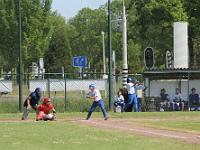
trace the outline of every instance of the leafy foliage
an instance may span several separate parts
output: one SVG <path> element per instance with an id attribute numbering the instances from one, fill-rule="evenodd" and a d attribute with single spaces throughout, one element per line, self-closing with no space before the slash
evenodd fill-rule
<path id="1" fill-rule="evenodd" d="M 90 67 L 94 69 L 94 68 L 98 69 L 99 72 L 102 64 L 101 58 L 102 58 L 101 33 L 102 31 L 106 31 L 106 26 L 107 22 L 106 21 L 106 12 L 105 12 L 100 9 L 92 10 L 89 8 L 84 8 L 72 19 L 69 22 L 73 32 L 71 32 L 70 37 L 70 41 L 72 50 L 72 54 L 73 56 L 86 55 L 89 59 L 89 61 Z"/>
<path id="2" fill-rule="evenodd" d="M 107 33 L 107 4 L 93 10 L 89 8 L 84 8 L 79 11 L 77 15 L 67 21 L 56 12 L 51 11 L 52 0 L 21 0 L 23 47 L 23 58 L 24 72 L 32 62 L 38 62 L 39 58 L 44 57 L 46 72 L 60 72 L 61 67 L 65 66 L 65 71 L 72 72 L 77 69 L 71 66 L 71 61 L 74 56 L 84 55 L 88 57 L 89 66 L 88 70 L 92 72 L 94 71 L 101 72 L 103 67 L 102 56 L 102 36 L 100 32 L 105 31 L 105 44 L 108 40 Z M 199 31 L 200 20 L 199 16 L 200 2 L 189 0 L 125 0 L 127 16 L 128 50 L 128 65 L 130 73 L 142 72 L 144 70 L 143 55 L 144 49 L 147 47 L 153 47 L 155 52 L 156 67 L 161 68 L 164 66 L 164 54 L 166 50 L 173 51 L 173 23 L 179 21 L 189 21 L 189 42 L 191 66 L 200 66 L 200 61 L 198 58 L 200 55 L 200 29 Z M 6 0 L 0 0 L 0 30 L 1 34 L 0 39 L 0 69 L 4 68 L 5 72 L 18 66 L 18 0 L 14 0 L 10 1 Z M 121 43 L 122 34 L 119 29 L 120 27 L 120 23 L 115 21 L 116 22 L 112 22 L 112 49 L 115 50 L 116 56 L 116 70 L 118 74 L 122 71 L 122 41 Z M 112 0 L 112 20 L 119 19 L 122 9 L 122 0 Z M 108 48 L 106 43 L 106 57 L 108 57 Z"/>
<path id="3" fill-rule="evenodd" d="M 0 0 L 0 30 L 1 34 L 0 39 L 0 53 L 1 63 L 0 67 L 5 68 L 7 69 L 12 67 L 16 67 L 18 55 L 17 50 L 18 33 L 17 30 L 18 25 L 17 18 L 17 7 L 15 1 L 12 1 Z"/>
<path id="4" fill-rule="evenodd" d="M 47 51 L 44 56 L 45 62 L 45 68 L 47 68 L 47 72 L 61 72 L 61 67 L 64 67 L 68 69 L 68 71 L 70 71 L 71 65 L 71 53 L 69 45 L 69 39 L 68 41 L 67 31 L 68 29 L 66 23 L 65 25 L 65 20 L 63 17 L 59 16 L 53 16 L 52 18 L 54 27 L 53 32 L 49 46 Z"/>

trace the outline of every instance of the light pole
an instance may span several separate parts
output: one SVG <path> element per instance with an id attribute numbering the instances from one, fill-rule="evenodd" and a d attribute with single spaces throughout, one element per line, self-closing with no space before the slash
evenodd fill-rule
<path id="1" fill-rule="evenodd" d="M 123 78 L 123 87 L 126 87 L 128 74 L 128 70 L 127 55 L 127 23 L 125 9 L 124 0 L 123 1 L 123 7 L 122 22 L 122 31 L 123 47 L 123 72 L 122 70 Z"/>
<path id="2" fill-rule="evenodd" d="M 111 35 L 111 0 L 108 0 L 108 41 L 109 57 L 109 109 L 112 110 L 112 106 L 113 92 L 113 88 L 112 73 L 112 50 Z"/>
<path id="3" fill-rule="evenodd" d="M 19 53 L 18 51 L 19 55 L 19 72 L 18 70 L 19 74 L 19 109 L 21 113 L 22 111 L 22 97 L 23 93 L 22 84 L 23 80 L 22 82 L 22 48 L 21 50 L 22 44 L 22 38 L 21 31 L 22 33 L 21 24 L 21 0 L 18 0 L 18 28 L 19 44 Z"/>
<path id="4" fill-rule="evenodd" d="M 123 1 L 123 8 L 122 17 L 120 19 L 112 20 L 112 22 L 121 22 L 121 27 L 120 27 L 122 30 L 122 47 L 123 45 L 122 50 L 122 63 L 123 61 L 122 67 L 122 71 L 123 79 L 122 83 L 123 87 L 126 87 L 127 83 L 128 72 L 128 68 L 127 53 L 127 25 L 126 14 L 125 9 L 124 0 Z"/>
<path id="5" fill-rule="evenodd" d="M 101 32 L 102 36 L 102 42 L 103 56 L 103 79 L 107 79 L 106 70 L 105 56 L 105 44 L 104 35 L 105 35 L 104 31 Z"/>

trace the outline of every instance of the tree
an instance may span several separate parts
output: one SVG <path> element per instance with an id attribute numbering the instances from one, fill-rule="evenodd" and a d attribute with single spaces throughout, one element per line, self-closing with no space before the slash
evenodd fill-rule
<path id="1" fill-rule="evenodd" d="M 89 8 L 85 8 L 81 10 L 80 10 L 76 16 L 69 21 L 69 23 L 71 30 L 69 39 L 70 41 L 72 51 L 72 55 L 75 56 L 84 55 L 88 57 L 91 69 L 93 72 L 96 68 L 96 71 L 101 71 L 102 62 L 100 58 L 102 58 L 102 53 L 101 32 L 104 31 L 106 32 L 107 28 L 106 29 L 107 19 L 106 12 L 101 9 L 99 9 L 93 10 Z"/>
<path id="2" fill-rule="evenodd" d="M 37 62 L 41 56 L 42 58 L 44 53 L 47 50 L 51 34 L 52 27 L 50 23 L 51 9 L 51 4 L 52 0 L 35 0 L 33 1 L 21 0 L 22 27 L 23 46 L 22 47 L 23 60 L 23 64 L 25 68 L 32 62 Z M 0 52 L 1 57 L 6 58 L 4 62 L 3 61 L 3 66 L 7 71 L 18 66 L 18 9 L 18 0 L 0 0 L 0 10 L 1 8 L 0 15 L 1 15 L 0 20 L 0 29 L 1 33 L 0 40 Z"/>
<path id="3" fill-rule="evenodd" d="M 159 67 L 163 65 L 164 61 L 164 55 L 165 50 L 173 50 L 173 42 L 172 44 L 173 38 L 173 23 L 177 21 L 185 21 L 187 20 L 187 16 L 184 10 L 183 4 L 182 0 L 138 0 L 134 1 L 129 1 L 128 13 L 132 15 L 128 15 L 128 20 L 134 22 L 129 22 L 129 31 L 130 31 L 128 36 L 137 47 L 140 48 L 140 57 L 142 61 L 143 59 L 143 52 L 146 47 L 153 47 L 155 51 L 156 66 Z M 129 53 L 134 50 L 133 48 L 129 47 Z M 133 63 L 139 63 L 137 62 L 133 61 L 135 62 Z"/>
<path id="4" fill-rule="evenodd" d="M 5 71 L 9 71 L 12 68 L 17 66 L 18 56 L 18 50 L 17 52 L 18 46 L 18 32 L 17 12 L 17 8 L 16 1 L 12 1 L 0 0 L 0 23 L 0 30 L 1 34 L 0 39 L 0 54 L 2 58 L 7 58 L 2 61 L 2 66 L 0 67 L 4 68 Z"/>
<path id="5" fill-rule="evenodd" d="M 55 16 L 52 17 L 54 29 L 53 28 L 53 33 L 51 39 L 48 49 L 48 50 L 45 54 L 44 60 L 45 64 L 45 69 L 46 67 L 47 72 L 61 72 L 61 67 L 65 67 L 70 73 L 72 67 L 71 65 L 71 61 L 72 59 L 69 41 L 67 31 L 68 33 L 68 28 L 63 17 L 55 15 Z"/>
<path id="6" fill-rule="evenodd" d="M 199 14 L 200 6 L 200 1 L 184 0 L 184 5 L 188 16 L 189 28 L 189 41 L 190 59 L 190 66 L 195 67 L 199 66 L 200 64 L 200 60 L 198 59 L 200 56 L 200 50 L 199 52 L 200 46 L 200 18 Z"/>
<path id="7" fill-rule="evenodd" d="M 50 38 L 52 35 L 52 27 L 53 29 L 51 22 L 51 6 L 52 0 L 46 0 L 40 1 L 42 0 L 37 0 L 31 1 L 23 0 L 22 3 L 22 10 L 23 40 L 23 59 L 25 67 L 32 62 L 38 62 L 39 58 L 43 57 L 44 54 L 48 49 Z"/>

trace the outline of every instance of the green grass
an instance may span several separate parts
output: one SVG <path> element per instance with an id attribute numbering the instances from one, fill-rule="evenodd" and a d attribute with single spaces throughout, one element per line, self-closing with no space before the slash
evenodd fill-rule
<path id="1" fill-rule="evenodd" d="M 48 122 L 39 122 L 27 121 L 29 122 L 20 121 L 21 114 L 12 113 L 8 114 L 0 114 L 0 149 L 11 150 L 27 150 L 25 149 L 34 150 L 62 150 L 60 149 L 70 150 L 137 150 L 198 150 L 200 145 L 190 144 L 172 139 L 167 138 L 155 137 L 147 137 L 140 135 L 105 129 L 93 127 L 68 122 L 69 119 L 85 118 L 86 113 L 64 113 L 58 114 L 58 119 L 62 119 L 64 121 Z M 191 113 L 186 113 L 122 113 L 109 113 L 110 119 L 118 118 L 125 119 L 130 119 L 130 122 L 140 124 L 142 125 L 145 121 L 145 125 L 154 126 L 158 128 L 162 125 L 168 126 L 169 125 L 176 129 L 180 128 L 188 131 L 195 130 L 195 126 L 197 125 L 199 128 L 199 124 L 194 123 L 199 123 L 199 112 Z M 171 121 L 165 125 L 165 123 L 159 122 L 155 123 L 155 120 L 163 119 L 164 122 L 171 118 L 171 116 L 178 119 L 182 125 L 176 125 L 176 121 Z M 187 122 L 186 118 L 192 122 L 189 129 L 185 129 Z M 94 113 L 92 118 L 102 117 L 102 113 Z M 33 112 L 30 116 L 30 119 L 33 120 L 35 116 Z M 4 120 L 14 120 L 12 121 L 6 121 Z"/>
<path id="2" fill-rule="evenodd" d="M 141 126 L 147 126 L 157 128 L 173 130 L 188 132 L 200 132 L 200 112 L 196 111 L 197 112 L 151 112 L 135 113 L 113 114 L 113 117 L 118 118 L 130 118 L 130 124 L 137 124 Z"/>
<path id="3" fill-rule="evenodd" d="M 19 105 L 17 101 L 9 100 L 0 100 L 0 113 L 14 113 L 18 112 L 19 108 Z"/>

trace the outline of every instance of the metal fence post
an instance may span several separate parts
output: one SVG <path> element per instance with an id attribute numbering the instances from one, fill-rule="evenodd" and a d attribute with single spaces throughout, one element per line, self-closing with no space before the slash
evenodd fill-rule
<path id="1" fill-rule="evenodd" d="M 66 78 L 64 78 L 65 83 L 65 113 L 67 109 L 67 92 L 66 91 L 67 91 Z"/>
<path id="2" fill-rule="evenodd" d="M 21 113 L 22 111 L 22 106 L 23 108 L 22 104 L 23 90 L 22 86 L 23 82 L 22 77 L 22 48 L 21 50 L 22 44 L 22 37 L 21 33 L 22 35 L 21 31 L 22 33 L 21 26 L 21 0 L 18 0 L 18 27 L 19 43 L 19 109 Z"/>
<path id="3" fill-rule="evenodd" d="M 48 95 L 49 99 L 50 97 L 50 79 L 48 77 L 47 83 Z"/>
<path id="4" fill-rule="evenodd" d="M 112 72 L 112 44 L 111 40 L 112 42 L 111 37 L 111 0 L 108 0 L 108 40 L 109 56 L 109 109 L 112 110 L 112 106 L 113 92 L 113 84 L 112 77 L 113 79 L 112 75 L 113 77 Z"/>

